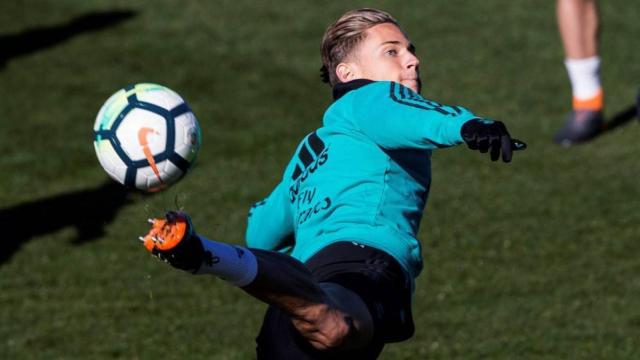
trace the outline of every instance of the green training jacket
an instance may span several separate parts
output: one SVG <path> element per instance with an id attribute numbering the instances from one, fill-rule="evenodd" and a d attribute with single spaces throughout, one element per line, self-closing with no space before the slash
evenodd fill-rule
<path id="1" fill-rule="evenodd" d="M 253 205 L 249 214 L 246 241 L 248 247 L 290 252 L 292 256 L 304 262 L 325 246 L 340 241 L 351 241 L 377 248 L 393 256 L 414 279 L 422 269 L 421 245 L 416 237 L 428 196 L 431 180 L 430 158 L 432 150 L 462 144 L 460 129 L 465 122 L 478 117 L 465 108 L 454 106 L 446 106 L 427 99 L 398 83 L 356 80 L 336 86 L 334 90 L 335 101 L 325 112 L 322 127 L 308 135 L 301 141 L 287 167 L 281 181 L 267 198 Z"/>

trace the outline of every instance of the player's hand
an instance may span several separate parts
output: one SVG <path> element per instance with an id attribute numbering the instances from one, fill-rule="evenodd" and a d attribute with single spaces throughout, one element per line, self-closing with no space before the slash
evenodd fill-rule
<path id="1" fill-rule="evenodd" d="M 523 150 L 527 145 L 518 140 L 512 139 L 504 124 L 499 121 L 494 121 L 479 119 L 472 119 L 464 124 L 461 129 L 461 136 L 470 149 L 479 151 L 482 153 L 490 152 L 491 161 L 497 161 L 501 154 L 503 162 L 511 162 L 513 150 Z"/>
<path id="2" fill-rule="evenodd" d="M 348 342 L 349 338 L 355 330 L 352 318 L 337 308 L 328 306 L 324 304 L 318 304 L 309 308 L 309 314 L 306 318 L 296 317 L 291 317 L 292 323 L 298 332 L 315 348 L 322 351 L 333 350 L 345 345 L 349 345 Z"/>

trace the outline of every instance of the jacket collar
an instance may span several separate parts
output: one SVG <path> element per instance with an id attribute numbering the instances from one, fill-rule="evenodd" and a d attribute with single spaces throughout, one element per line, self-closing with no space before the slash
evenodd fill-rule
<path id="1" fill-rule="evenodd" d="M 357 89 L 373 82 L 372 80 L 364 79 L 358 79 L 343 83 L 337 83 L 333 88 L 333 94 L 334 100 L 338 100 L 343 96 L 350 91 Z"/>

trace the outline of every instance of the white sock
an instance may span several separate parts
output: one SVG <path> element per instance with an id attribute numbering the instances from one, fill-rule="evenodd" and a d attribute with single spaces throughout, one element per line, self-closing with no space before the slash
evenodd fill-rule
<path id="1" fill-rule="evenodd" d="M 251 283 L 255 278 L 257 274 L 257 260 L 254 254 L 247 248 L 214 241 L 198 236 L 207 254 L 207 259 L 195 274 L 212 274 L 236 286 L 242 287 Z"/>
<path id="2" fill-rule="evenodd" d="M 597 56 L 579 59 L 565 59 L 565 64 L 570 80 L 572 89 L 573 97 L 579 100 L 585 100 L 593 98 L 601 91 L 600 72 L 600 65 L 601 59 Z"/>

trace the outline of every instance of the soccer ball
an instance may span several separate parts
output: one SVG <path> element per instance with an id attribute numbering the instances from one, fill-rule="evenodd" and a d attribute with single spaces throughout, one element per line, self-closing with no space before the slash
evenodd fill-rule
<path id="1" fill-rule="evenodd" d="M 184 176 L 194 163 L 201 143 L 201 134 L 197 119 L 185 101 L 175 92 L 164 86 L 148 83 L 141 83 L 128 86 L 116 92 L 104 104 L 97 115 L 94 127 L 94 145 L 98 160 L 109 176 L 127 187 L 153 192 L 161 190 L 174 183 Z"/>

